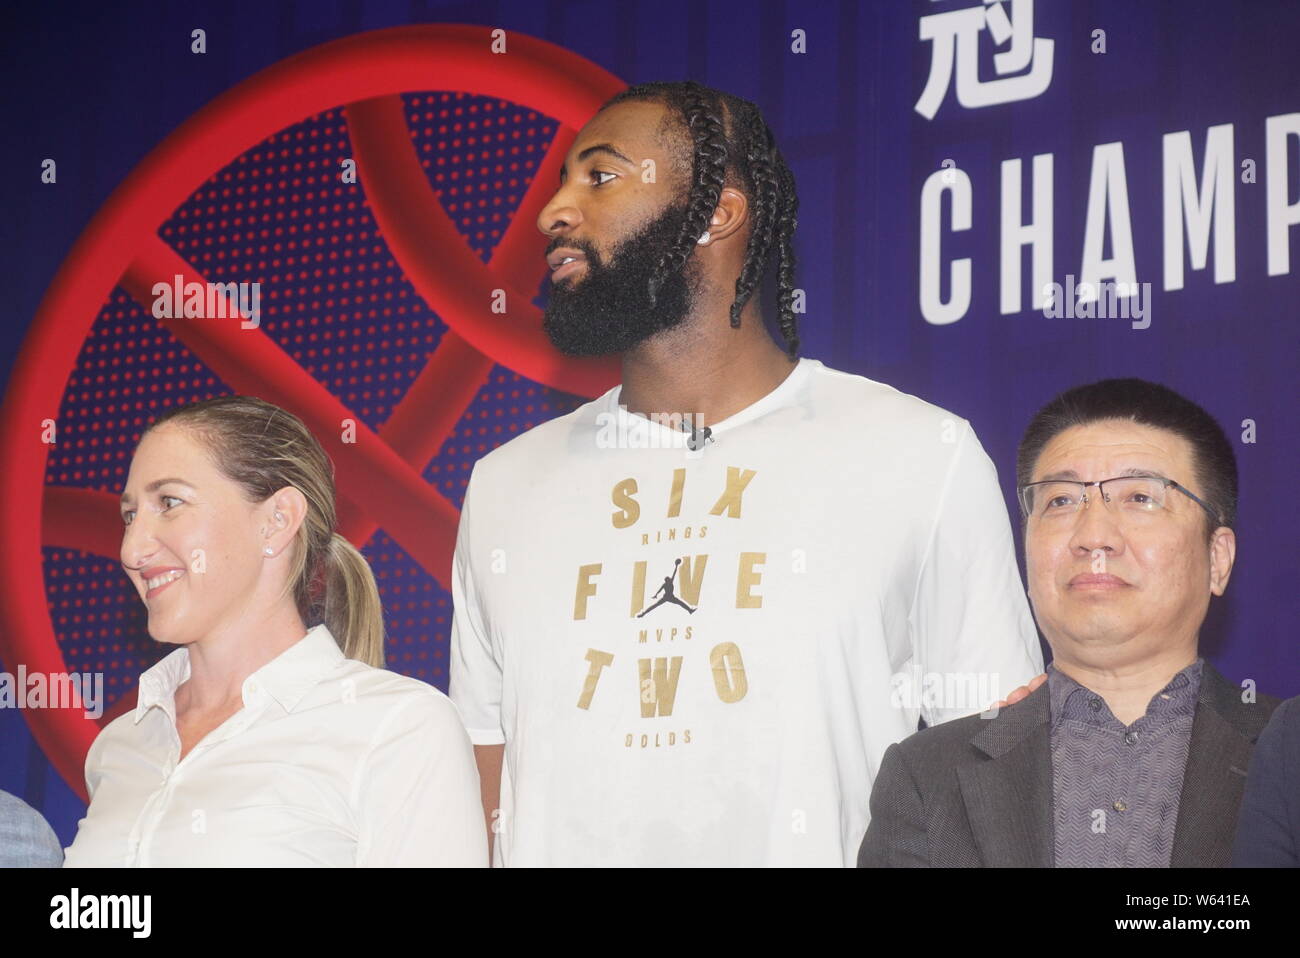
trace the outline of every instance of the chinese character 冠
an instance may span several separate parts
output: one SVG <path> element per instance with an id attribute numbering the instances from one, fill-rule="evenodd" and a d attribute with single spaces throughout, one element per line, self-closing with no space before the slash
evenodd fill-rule
<path id="1" fill-rule="evenodd" d="M 915 106 L 916 112 L 932 120 L 947 93 L 956 60 L 956 89 L 958 102 L 970 109 L 1034 98 L 1045 92 L 1052 79 L 1054 41 L 1033 36 L 1033 0 L 1010 0 L 1013 15 L 1009 20 L 1002 0 L 983 0 L 983 5 L 924 16 L 919 20 L 919 38 L 932 42 L 931 68 L 925 88 Z M 981 81 L 978 74 L 978 33 L 987 27 L 996 47 L 1010 42 L 1009 48 L 994 55 L 994 68 L 1000 79 Z M 1028 67 L 1028 72 L 1014 75 Z"/>

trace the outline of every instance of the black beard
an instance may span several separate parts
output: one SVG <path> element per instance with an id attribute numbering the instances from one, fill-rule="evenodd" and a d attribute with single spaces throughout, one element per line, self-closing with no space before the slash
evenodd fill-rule
<path id="1" fill-rule="evenodd" d="M 551 284 L 544 316 L 544 329 L 555 348 L 569 356 L 594 356 L 624 353 L 659 332 L 679 326 L 690 313 L 699 289 L 699 263 L 689 256 L 682 268 L 665 275 L 652 307 L 647 288 L 657 263 L 673 247 L 686 216 L 685 204 L 670 207 L 612 251 L 607 265 L 590 245 L 582 242 L 563 240 L 555 244 L 575 247 L 586 255 L 586 266 L 576 285 L 572 279 Z"/>

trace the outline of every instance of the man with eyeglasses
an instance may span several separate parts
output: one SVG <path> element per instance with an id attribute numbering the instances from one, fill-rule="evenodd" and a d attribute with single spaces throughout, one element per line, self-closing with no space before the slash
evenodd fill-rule
<path id="1" fill-rule="evenodd" d="M 1231 683 L 1197 653 L 1200 632 L 1211 596 L 1224 594 L 1235 559 L 1236 457 L 1221 428 L 1206 411 L 1163 385 L 1123 378 L 1076 388 L 1057 396 L 1033 418 L 1020 444 L 1017 466 L 1029 594 L 1037 622 L 1054 653 L 1046 684 L 994 716 L 974 716 L 924 730 L 887 750 L 872 791 L 870 825 L 858 856 L 862 866 L 1023 866 L 1220 867 L 1228 865 L 1250 753 L 1278 700 Z"/>

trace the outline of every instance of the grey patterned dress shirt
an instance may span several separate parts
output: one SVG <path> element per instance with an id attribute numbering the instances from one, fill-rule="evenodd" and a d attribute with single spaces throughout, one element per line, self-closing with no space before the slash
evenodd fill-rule
<path id="1" fill-rule="evenodd" d="M 1049 664 L 1047 668 L 1050 701 L 1054 815 L 1054 854 L 1056 867 L 1169 867 L 1192 725 L 1198 697 L 1203 659 L 1199 659 L 1176 674 L 1151 700 L 1144 715 L 1127 727 L 1114 717 L 1104 699 Z"/>

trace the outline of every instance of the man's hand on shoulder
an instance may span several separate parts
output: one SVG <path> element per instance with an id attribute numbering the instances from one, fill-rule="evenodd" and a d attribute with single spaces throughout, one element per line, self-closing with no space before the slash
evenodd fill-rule
<path id="1" fill-rule="evenodd" d="M 1042 685 L 1047 679 L 1046 673 L 1042 673 L 1035 677 L 1026 685 L 1020 686 L 1010 692 L 1006 698 L 995 703 L 989 707 L 990 711 L 1019 702 L 1028 696 Z"/>

